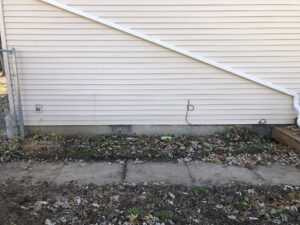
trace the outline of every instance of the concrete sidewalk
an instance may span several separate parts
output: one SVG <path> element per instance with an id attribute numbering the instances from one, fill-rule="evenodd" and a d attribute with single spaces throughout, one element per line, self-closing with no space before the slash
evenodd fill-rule
<path id="1" fill-rule="evenodd" d="M 129 183 L 162 182 L 172 184 L 178 184 L 204 186 L 220 185 L 231 182 L 252 184 L 256 185 L 260 184 L 269 185 L 285 184 L 292 185 L 300 185 L 300 169 L 288 166 L 273 164 L 269 166 L 259 166 L 252 170 L 245 168 L 210 163 L 196 162 L 183 163 L 161 162 L 153 162 L 137 163 L 130 161 L 128 162 L 115 163 L 101 162 L 88 163 L 84 162 L 68 162 L 54 163 L 36 162 L 32 163 L 26 162 L 22 162 L 0 163 L 0 183 L 4 182 L 8 179 L 14 178 L 17 181 L 28 180 L 33 183 L 37 183 L 46 181 L 53 182 L 57 184 L 61 184 L 65 182 L 75 181 L 81 184 L 89 184 L 91 183 L 99 185 L 112 184 L 126 181 Z"/>

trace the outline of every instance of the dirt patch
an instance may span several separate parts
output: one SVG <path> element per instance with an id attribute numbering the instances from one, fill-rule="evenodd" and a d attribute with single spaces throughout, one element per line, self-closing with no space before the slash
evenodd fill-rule
<path id="1" fill-rule="evenodd" d="M 126 184 L 104 186 L 86 185 L 82 186 L 71 183 L 59 186 L 47 183 L 33 186 L 23 182 L 22 184 L 12 183 L 0 185 L 0 218 L 3 224 L 79 224 L 180 224 L 296 224 L 300 221 L 299 210 L 300 205 L 299 201 L 300 195 L 299 187 L 285 186 L 274 186 L 270 187 L 237 185 L 231 184 L 219 187 L 210 188 L 175 186 L 160 184 L 146 184 L 142 185 Z"/>
<path id="2" fill-rule="evenodd" d="M 268 137 L 262 137 L 247 129 L 236 128 L 223 135 L 214 135 L 202 137 L 190 136 L 127 136 L 117 135 L 82 137 L 60 137 L 53 134 L 49 136 L 35 136 L 20 140 L 9 140 L 5 137 L 1 137 L 0 150 L 0 160 L 5 161 L 28 160 L 45 160 L 49 161 L 70 160 L 68 161 L 79 160 L 107 161 L 122 160 L 157 161 L 186 161 L 197 160 L 207 162 L 212 162 L 245 167 L 253 167 L 257 165 L 265 165 L 273 162 L 277 162 L 287 164 L 298 167 L 300 166 L 300 154 L 286 146 L 279 143 Z"/>

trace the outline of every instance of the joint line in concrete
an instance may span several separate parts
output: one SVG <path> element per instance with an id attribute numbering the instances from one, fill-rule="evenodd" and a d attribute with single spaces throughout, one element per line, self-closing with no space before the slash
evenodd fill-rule
<path id="1" fill-rule="evenodd" d="M 266 179 L 258 173 L 257 174 L 256 168 L 254 168 L 250 170 L 251 172 L 261 180 L 264 182 L 262 183 L 266 183 L 269 181 Z"/>
<path id="2" fill-rule="evenodd" d="M 127 170 L 127 160 L 126 160 L 123 166 L 122 172 L 121 175 L 121 182 L 124 182 L 126 180 Z"/>
<path id="3" fill-rule="evenodd" d="M 187 163 L 185 161 L 184 164 L 186 167 L 189 173 L 189 175 L 191 179 L 192 186 L 195 186 L 196 184 L 196 180 L 192 175 Z"/>

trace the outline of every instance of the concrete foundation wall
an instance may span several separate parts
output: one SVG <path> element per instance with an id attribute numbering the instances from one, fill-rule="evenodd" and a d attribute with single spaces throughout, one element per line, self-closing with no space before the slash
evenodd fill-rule
<path id="1" fill-rule="evenodd" d="M 131 135 L 129 134 L 146 135 L 197 135 L 201 136 L 215 134 L 219 134 L 224 133 L 230 129 L 236 127 L 246 127 L 257 131 L 261 133 L 268 133 L 268 129 L 261 129 L 261 127 L 257 125 L 233 125 L 221 126 L 223 125 L 215 126 L 190 126 L 186 125 L 168 126 L 139 125 L 137 126 L 25 126 L 26 135 L 43 134 L 50 134 L 53 132 L 58 135 L 64 135 L 68 136 L 77 135 L 85 136 L 107 134 L 124 134 Z"/>

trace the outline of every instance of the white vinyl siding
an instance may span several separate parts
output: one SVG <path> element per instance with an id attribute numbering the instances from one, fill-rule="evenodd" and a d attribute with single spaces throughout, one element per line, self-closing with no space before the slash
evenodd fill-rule
<path id="1" fill-rule="evenodd" d="M 196 109 L 189 113 L 189 121 L 194 124 L 257 124 L 261 118 L 272 124 L 293 123 L 296 116 L 292 106 L 292 98 L 288 96 L 166 49 L 124 33 L 62 10 L 37 0 L 3 0 L 3 5 L 7 47 L 15 47 L 17 51 L 24 113 L 25 125 L 78 125 L 185 124 L 186 105 L 189 98 Z M 290 89 L 300 92 L 300 1 L 290 0 L 158 0 L 84 0 L 58 0 L 71 6 L 99 16 L 170 43 L 250 74 Z M 42 112 L 34 112 L 34 104 L 43 104 Z"/>

